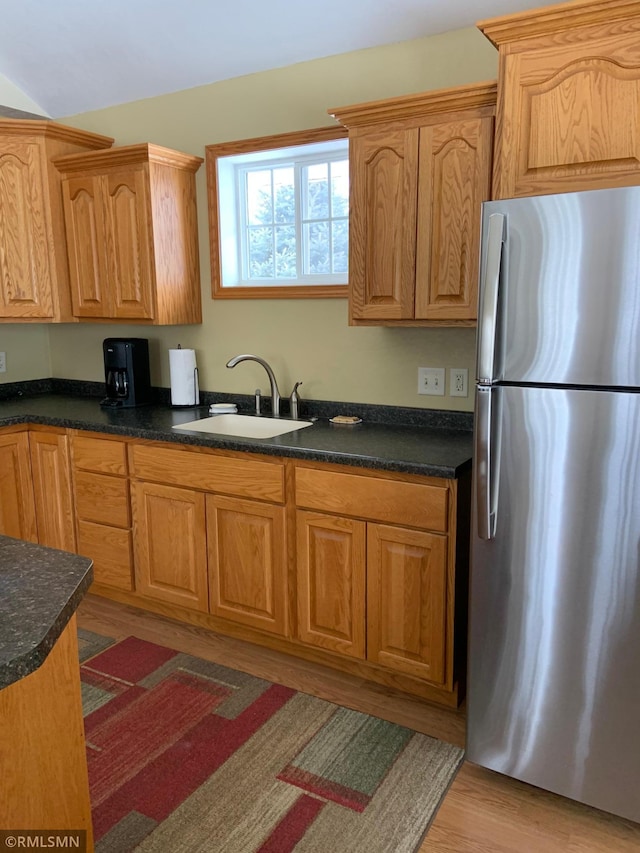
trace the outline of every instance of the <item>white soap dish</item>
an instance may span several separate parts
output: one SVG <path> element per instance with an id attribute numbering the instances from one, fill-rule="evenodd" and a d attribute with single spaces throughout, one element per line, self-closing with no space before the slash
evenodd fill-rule
<path id="1" fill-rule="evenodd" d="M 210 405 L 209 410 L 209 415 L 224 414 L 233 414 L 237 413 L 238 409 L 236 404 L 225 402 L 221 402 L 219 403 L 215 403 Z"/>

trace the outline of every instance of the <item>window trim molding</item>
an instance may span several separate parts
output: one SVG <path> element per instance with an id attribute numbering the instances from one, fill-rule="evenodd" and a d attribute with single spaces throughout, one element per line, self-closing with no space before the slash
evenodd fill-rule
<path id="1" fill-rule="evenodd" d="M 217 158 L 220 157 L 307 144 L 348 137 L 348 131 L 344 126 L 318 128 L 209 145 L 205 146 L 205 157 L 206 169 L 212 299 L 258 299 L 325 298 L 348 298 L 348 288 L 346 284 L 308 285 L 270 285 L 255 287 L 223 287 L 221 277 L 220 238 L 220 228 L 218 210 Z"/>

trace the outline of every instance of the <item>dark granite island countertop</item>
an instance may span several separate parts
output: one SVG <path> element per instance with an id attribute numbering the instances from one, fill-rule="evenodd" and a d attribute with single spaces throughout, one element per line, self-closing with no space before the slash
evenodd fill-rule
<path id="1" fill-rule="evenodd" d="M 0 689 L 8 686 L 38 669 L 45 660 L 79 605 L 93 579 L 92 561 L 84 557 L 0 535 Z"/>
<path id="2" fill-rule="evenodd" d="M 85 398 L 62 394 L 44 394 L 0 401 L 0 428 L 27 422 L 189 445 L 240 451 L 444 478 L 455 478 L 471 468 L 473 438 L 471 430 L 459 428 L 459 420 L 446 418 L 440 412 L 420 423 L 376 422 L 363 411 L 363 422 L 354 426 L 331 424 L 326 415 L 318 417 L 312 426 L 270 439 L 233 437 L 175 429 L 181 424 L 208 416 L 208 406 L 179 409 L 166 405 L 150 405 L 127 409 L 102 409 L 97 398 Z M 335 414 L 352 413 L 346 405 L 336 404 Z M 408 410 L 398 410 L 398 418 L 404 418 Z"/>

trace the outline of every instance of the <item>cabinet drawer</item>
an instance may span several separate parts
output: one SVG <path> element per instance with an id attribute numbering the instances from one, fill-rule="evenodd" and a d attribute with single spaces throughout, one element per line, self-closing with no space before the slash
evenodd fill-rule
<path id="1" fill-rule="evenodd" d="M 130 458 L 132 475 L 139 479 L 180 486 L 201 490 L 280 503 L 284 503 L 284 466 L 280 463 L 271 463 L 247 459 L 215 456 L 204 451 L 198 451 L 150 446 L 132 445 Z"/>
<path id="2" fill-rule="evenodd" d="M 79 519 L 124 528 L 130 527 L 129 498 L 128 484 L 126 479 L 83 471 L 75 471 L 74 479 L 75 483 L 76 514 Z"/>
<path id="3" fill-rule="evenodd" d="M 94 582 L 131 591 L 133 587 L 131 533 L 126 530 L 105 526 L 81 520 L 78 523 L 78 553 L 92 559 L 94 564 Z"/>
<path id="4" fill-rule="evenodd" d="M 296 490 L 296 504 L 302 507 L 330 512 L 336 514 L 410 526 L 442 532 L 447 532 L 448 500 L 448 488 L 418 483 L 412 483 L 298 467 L 295 474 Z"/>
<path id="5" fill-rule="evenodd" d="M 94 438 L 83 436 L 73 436 L 72 441 L 74 466 L 79 469 L 101 473 L 124 476 L 127 474 L 126 444 L 120 441 Z"/>

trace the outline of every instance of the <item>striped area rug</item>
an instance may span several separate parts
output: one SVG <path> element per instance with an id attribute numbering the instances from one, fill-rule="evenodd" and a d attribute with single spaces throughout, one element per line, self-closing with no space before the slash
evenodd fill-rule
<path id="1" fill-rule="evenodd" d="M 127 853 L 134 850 L 161 853 L 382 853 L 413 853 L 419 846 L 429 824 L 462 759 L 463 750 L 411 730 L 296 691 L 135 637 L 118 642 L 80 629 L 81 676 L 96 853 Z"/>

